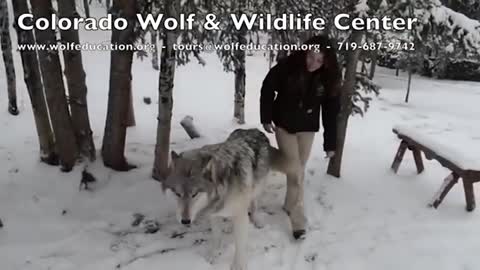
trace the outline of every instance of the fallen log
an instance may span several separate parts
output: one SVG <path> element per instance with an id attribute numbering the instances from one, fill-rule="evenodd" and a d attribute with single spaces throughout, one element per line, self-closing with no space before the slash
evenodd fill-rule
<path id="1" fill-rule="evenodd" d="M 191 116 L 187 116 L 183 118 L 183 119 L 180 123 L 181 125 L 187 133 L 188 135 L 191 139 L 200 138 L 201 136 L 201 135 L 198 131 L 193 122 L 193 117 Z"/>

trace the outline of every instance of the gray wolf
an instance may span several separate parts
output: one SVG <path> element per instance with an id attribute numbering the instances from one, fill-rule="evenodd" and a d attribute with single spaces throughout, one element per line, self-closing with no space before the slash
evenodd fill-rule
<path id="1" fill-rule="evenodd" d="M 213 239 L 208 260 L 213 263 L 220 254 L 222 245 L 218 218 L 232 218 L 235 243 L 235 253 L 231 269 L 236 270 L 242 270 L 247 269 L 247 231 L 249 219 L 257 227 L 262 227 L 261 222 L 255 213 L 256 203 L 255 199 L 261 192 L 270 169 L 281 170 L 283 165 L 279 150 L 271 146 L 269 140 L 264 133 L 257 129 L 237 129 L 231 133 L 225 141 L 217 144 L 206 145 L 200 148 L 186 151 L 179 154 L 174 151 L 171 152 L 170 174 L 162 183 L 163 190 L 169 189 L 177 196 L 177 217 L 182 224 L 187 225 L 191 224 L 197 216 L 209 216 L 211 222 Z"/>

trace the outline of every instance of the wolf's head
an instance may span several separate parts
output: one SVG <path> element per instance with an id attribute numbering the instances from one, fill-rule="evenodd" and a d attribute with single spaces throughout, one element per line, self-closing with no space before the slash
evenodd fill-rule
<path id="1" fill-rule="evenodd" d="M 192 223 L 200 210 L 207 206 L 208 202 L 208 196 L 213 190 L 213 186 L 207 174 L 210 158 L 198 151 L 193 150 L 178 154 L 174 151 L 171 152 L 171 162 L 169 175 L 161 184 L 164 191 L 169 190 L 176 196 L 177 202 L 177 219 L 181 224 L 188 225 Z"/>

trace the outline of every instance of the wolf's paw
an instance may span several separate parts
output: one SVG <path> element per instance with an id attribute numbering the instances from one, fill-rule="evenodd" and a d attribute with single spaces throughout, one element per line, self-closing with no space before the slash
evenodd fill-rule
<path id="1" fill-rule="evenodd" d="M 249 215 L 251 223 L 253 224 L 255 228 L 260 229 L 264 228 L 265 227 L 265 223 L 263 219 L 264 218 L 259 217 L 259 214 Z"/>
<path id="2" fill-rule="evenodd" d="M 206 257 L 206 261 L 210 264 L 213 265 L 217 262 L 218 258 L 222 255 L 222 251 L 220 250 L 212 250 L 210 251 L 209 251 Z"/>

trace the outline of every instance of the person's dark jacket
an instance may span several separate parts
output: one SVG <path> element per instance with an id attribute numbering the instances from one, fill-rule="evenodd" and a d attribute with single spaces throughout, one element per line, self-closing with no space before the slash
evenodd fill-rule
<path id="1" fill-rule="evenodd" d="M 307 132 L 318 132 L 320 128 L 320 110 L 322 113 L 322 122 L 324 130 L 324 151 L 336 151 L 337 127 L 337 120 L 340 109 L 340 100 L 339 89 L 341 80 L 340 75 L 327 72 L 326 68 L 321 68 L 314 72 L 308 72 L 305 68 L 303 55 L 301 59 L 289 57 L 279 62 L 270 70 L 265 78 L 261 89 L 260 108 L 261 124 L 269 124 L 273 122 L 276 126 L 285 129 L 288 133 Z"/>

